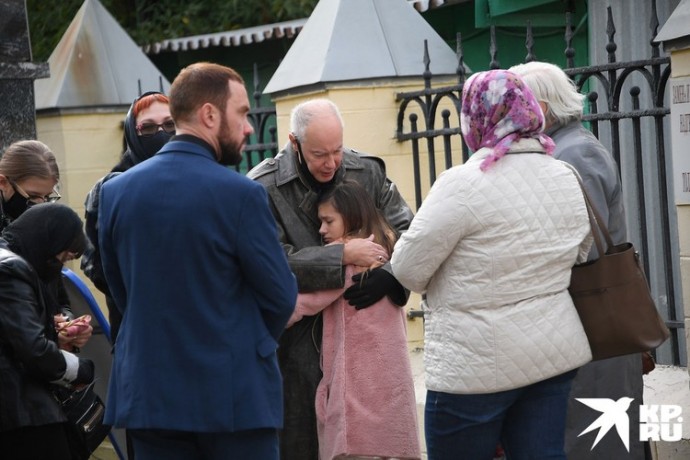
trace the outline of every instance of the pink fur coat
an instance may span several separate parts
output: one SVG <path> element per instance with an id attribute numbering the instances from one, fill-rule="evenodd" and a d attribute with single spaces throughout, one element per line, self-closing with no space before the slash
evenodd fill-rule
<path id="1" fill-rule="evenodd" d="M 385 297 L 370 307 L 358 311 L 342 297 L 344 290 L 352 284 L 351 276 L 361 270 L 349 265 L 346 269 L 345 288 L 298 294 L 296 310 L 287 326 L 292 325 L 303 317 L 323 312 L 323 338 L 321 354 L 323 377 L 317 389 L 316 410 L 320 456 L 321 460 L 330 460 L 343 455 L 391 457 L 403 459 L 421 459 L 418 436 L 414 388 L 407 347 L 406 328 L 403 309 L 394 305 Z"/>

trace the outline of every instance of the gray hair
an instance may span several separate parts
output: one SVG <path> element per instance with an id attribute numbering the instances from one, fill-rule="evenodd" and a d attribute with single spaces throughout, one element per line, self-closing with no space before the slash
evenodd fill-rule
<path id="1" fill-rule="evenodd" d="M 526 85 L 531 89 L 538 101 L 546 102 L 549 111 L 545 114 L 547 122 L 560 125 L 565 125 L 572 121 L 581 120 L 583 111 L 583 102 L 585 96 L 579 93 L 574 83 L 560 67 L 549 63 L 533 61 L 529 63 L 513 66 L 509 70 L 521 76 Z"/>
<path id="2" fill-rule="evenodd" d="M 336 104 L 329 100 L 324 98 L 308 100 L 299 104 L 292 109 L 290 121 L 290 129 L 292 133 L 298 140 L 303 141 L 307 127 L 314 117 L 329 112 L 337 117 L 342 127 L 344 127 L 344 123 L 339 110 Z"/>

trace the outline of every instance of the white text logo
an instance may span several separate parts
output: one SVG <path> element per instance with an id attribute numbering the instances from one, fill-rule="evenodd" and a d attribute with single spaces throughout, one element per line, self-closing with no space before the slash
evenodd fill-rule
<path id="1" fill-rule="evenodd" d="M 675 405 L 642 405 L 640 408 L 640 440 L 665 441 L 679 441 L 682 436 L 682 423 L 683 419 L 681 406 Z"/>

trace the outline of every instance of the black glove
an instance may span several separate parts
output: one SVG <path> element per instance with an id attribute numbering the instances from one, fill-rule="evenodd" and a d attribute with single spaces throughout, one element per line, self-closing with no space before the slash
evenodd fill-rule
<path id="1" fill-rule="evenodd" d="M 91 383 L 94 379 L 95 372 L 95 368 L 94 364 L 92 360 L 83 358 L 79 358 L 79 366 L 76 379 L 72 383 L 73 385 L 86 384 Z"/>
<path id="2" fill-rule="evenodd" d="M 394 276 L 384 269 L 379 267 L 357 274 L 352 277 L 354 284 L 344 292 L 344 298 L 353 306 L 358 310 L 369 307 L 381 299 L 387 294 L 395 304 L 401 305 L 405 303 L 406 297 L 404 289 Z"/>

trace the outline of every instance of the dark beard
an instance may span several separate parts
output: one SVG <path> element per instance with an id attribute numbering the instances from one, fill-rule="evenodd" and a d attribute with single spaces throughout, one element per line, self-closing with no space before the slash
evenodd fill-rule
<path id="1" fill-rule="evenodd" d="M 226 118 L 225 113 L 221 111 L 221 122 L 222 128 L 218 139 L 220 150 L 220 157 L 218 161 L 221 165 L 228 166 L 234 166 L 239 164 L 243 159 L 241 150 L 241 146 L 238 146 L 232 143 L 230 134 Z"/>
<path id="2" fill-rule="evenodd" d="M 223 126 L 218 137 L 218 144 L 220 148 L 220 157 L 217 162 L 225 166 L 234 166 L 239 164 L 242 160 L 242 154 L 241 145 L 238 146 L 231 141 L 230 131 L 226 122 L 225 121 L 225 113 L 221 120 Z"/>
<path id="3" fill-rule="evenodd" d="M 243 160 L 242 152 L 237 149 L 236 146 L 228 144 L 220 144 L 220 153 L 219 164 L 226 166 L 234 166 L 239 164 Z"/>

